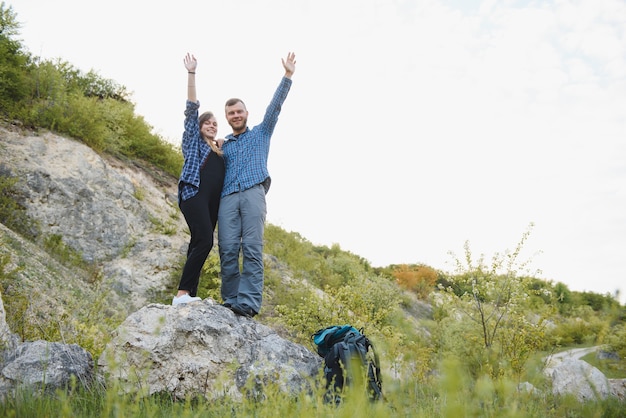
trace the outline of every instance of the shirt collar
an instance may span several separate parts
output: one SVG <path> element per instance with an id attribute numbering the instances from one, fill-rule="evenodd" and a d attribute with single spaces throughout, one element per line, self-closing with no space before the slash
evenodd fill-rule
<path id="1" fill-rule="evenodd" d="M 225 139 L 230 140 L 235 140 L 239 139 L 239 137 L 243 134 L 248 132 L 249 130 L 249 126 L 248 128 L 247 126 L 245 131 L 241 133 L 236 135 L 232 134 L 232 133 L 227 135 Z"/>

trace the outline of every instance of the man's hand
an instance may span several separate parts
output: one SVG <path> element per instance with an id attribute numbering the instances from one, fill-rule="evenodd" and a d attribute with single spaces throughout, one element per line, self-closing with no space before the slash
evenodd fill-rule
<path id="1" fill-rule="evenodd" d="M 197 65 L 197 61 L 195 57 L 195 56 L 192 55 L 188 53 L 184 59 L 184 63 L 187 70 L 189 72 L 195 73 Z"/>
<path id="2" fill-rule="evenodd" d="M 295 53 L 291 52 L 289 52 L 286 59 L 281 59 L 283 67 L 284 67 L 285 71 L 285 77 L 290 78 L 292 78 L 291 77 L 295 71 L 295 66 L 296 62 L 295 57 Z"/>

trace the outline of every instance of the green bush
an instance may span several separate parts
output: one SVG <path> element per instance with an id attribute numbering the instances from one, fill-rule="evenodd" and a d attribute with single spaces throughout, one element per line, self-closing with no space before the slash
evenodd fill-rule
<path id="1" fill-rule="evenodd" d="M 589 306 L 582 306 L 575 309 L 577 315 L 561 318 L 556 327 L 550 330 L 547 335 L 554 346 L 586 345 L 597 344 L 602 344 L 609 331 L 609 325 L 608 321 L 598 318 Z"/>
<path id="2" fill-rule="evenodd" d="M 626 322 L 614 327 L 614 328 L 608 337 L 606 342 L 608 347 L 608 350 L 614 352 L 619 355 L 620 359 L 621 359 L 626 361 Z"/>
<path id="3" fill-rule="evenodd" d="M 145 122 L 144 118 L 135 114 L 134 106 L 125 87 L 92 71 L 84 73 L 70 64 L 61 60 L 46 60 L 32 59 L 30 55 L 22 51 L 20 42 L 12 38 L 18 34 L 18 26 L 14 11 L 2 3 L 0 10 L 0 86 L 0 107 L 5 116 L 20 119 L 26 126 L 46 128 L 82 141 L 94 149 L 117 156 L 143 161 L 158 168 L 168 175 L 178 177 L 182 168 L 183 158 L 180 149 L 152 132 L 152 127 Z"/>

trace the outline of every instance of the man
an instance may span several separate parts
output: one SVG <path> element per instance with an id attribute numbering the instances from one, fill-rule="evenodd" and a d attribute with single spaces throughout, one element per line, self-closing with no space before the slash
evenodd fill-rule
<path id="1" fill-rule="evenodd" d="M 227 101 L 225 107 L 225 116 L 234 133 L 226 136 L 226 141 L 223 145 L 223 155 L 226 169 L 218 218 L 218 241 L 222 275 L 221 293 L 223 305 L 233 310 L 236 314 L 251 317 L 258 314 L 261 307 L 264 281 L 263 243 L 266 208 L 265 195 L 269 189 L 270 179 L 267 164 L 271 136 L 275 128 L 282 105 L 288 93 L 292 83 L 291 77 L 295 71 L 295 54 L 290 52 L 285 59 L 281 59 L 285 73 L 268 107 L 261 123 L 250 130 L 247 125 L 248 112 L 242 100 L 234 98 Z M 241 271 L 239 264 L 240 253 L 244 256 Z"/>

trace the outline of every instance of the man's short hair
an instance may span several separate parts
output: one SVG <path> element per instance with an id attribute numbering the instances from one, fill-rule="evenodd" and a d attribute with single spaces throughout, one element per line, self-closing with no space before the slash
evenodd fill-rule
<path id="1" fill-rule="evenodd" d="M 240 103 L 245 107 L 243 108 L 247 109 L 245 104 L 243 101 L 243 100 L 236 98 L 232 98 L 228 100 L 227 99 L 225 106 L 225 107 L 232 106 L 238 103 Z"/>

